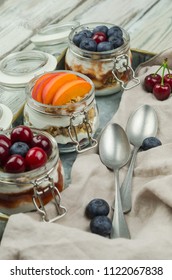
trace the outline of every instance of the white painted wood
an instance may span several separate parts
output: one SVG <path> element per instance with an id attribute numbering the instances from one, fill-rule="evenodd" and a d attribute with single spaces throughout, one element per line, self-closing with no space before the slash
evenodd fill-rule
<path id="1" fill-rule="evenodd" d="M 31 0 L 7 0 L 0 2 L 0 58 L 13 51 L 17 49 L 28 44 L 30 37 L 34 34 L 42 27 L 55 20 L 59 20 L 62 18 L 77 6 L 81 1 L 79 0 Z"/>
<path id="2" fill-rule="evenodd" d="M 172 0 L 161 0 L 141 18 L 137 22 L 137 24 L 130 26 L 129 30 L 131 38 L 131 45 L 140 49 L 147 50 L 157 53 L 162 51 L 168 48 L 172 47 Z"/>
<path id="3" fill-rule="evenodd" d="M 21 50 L 26 47 L 31 47 L 30 42 L 30 38 L 41 28 L 53 22 L 62 22 L 66 21 L 77 20 L 81 23 L 94 22 L 98 21 L 103 22 L 110 22 L 121 26 L 130 32 L 131 40 L 131 47 L 141 49 L 152 52 L 159 52 L 172 46 L 172 38 L 171 34 L 172 30 L 171 20 L 172 8 L 172 0 L 85 0 L 4 0 L 0 0 L 0 59 L 1 59 L 8 54 L 17 50 Z"/>
<path id="4" fill-rule="evenodd" d="M 94 21 L 98 21 L 111 22 L 121 26 L 125 28 L 129 32 L 131 39 L 131 47 L 141 49 L 148 51 L 157 53 L 171 46 L 172 46 L 172 26 L 171 22 L 172 8 L 172 1 L 170 0 L 126 0 L 109 0 L 95 1 L 95 4 L 93 5 L 91 0 L 87 0 L 83 6 L 76 9 L 71 13 L 67 16 L 62 19 L 65 20 L 69 20 L 74 19 L 79 21 L 83 23 Z"/>

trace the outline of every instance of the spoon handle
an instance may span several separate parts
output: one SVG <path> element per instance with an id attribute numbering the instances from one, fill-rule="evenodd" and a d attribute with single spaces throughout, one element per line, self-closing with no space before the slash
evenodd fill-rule
<path id="1" fill-rule="evenodd" d="M 120 192 L 119 185 L 119 171 L 117 170 L 114 171 L 115 175 L 115 202 L 114 213 L 112 221 L 112 229 L 111 238 L 120 238 L 118 237 L 130 239 L 130 235 L 129 231 L 128 226 L 125 219 L 122 208 Z"/>
<path id="2" fill-rule="evenodd" d="M 139 149 L 139 147 L 135 147 L 133 151 L 133 152 L 130 163 L 127 174 L 122 184 L 120 189 L 122 205 L 123 213 L 128 213 L 130 210 L 131 212 L 132 204 L 131 194 L 132 190 L 131 188 L 132 184 L 132 178 L 135 164 L 136 158 L 137 153 Z"/>

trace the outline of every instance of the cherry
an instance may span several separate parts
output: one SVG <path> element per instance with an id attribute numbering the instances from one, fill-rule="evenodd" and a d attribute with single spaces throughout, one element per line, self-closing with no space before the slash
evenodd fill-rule
<path id="1" fill-rule="evenodd" d="M 32 140 L 32 147 L 37 147 L 35 146 L 42 148 L 47 154 L 47 156 L 51 156 L 50 155 L 52 151 L 52 146 L 50 141 L 46 136 L 39 134 L 35 136 L 34 136 Z"/>
<path id="2" fill-rule="evenodd" d="M 97 32 L 93 35 L 92 39 L 96 41 L 97 44 L 101 42 L 107 41 L 107 38 L 105 33 L 101 32 Z"/>
<path id="3" fill-rule="evenodd" d="M 11 155 L 8 159 L 4 167 L 4 171 L 10 173 L 17 173 L 24 172 L 25 170 L 25 159 L 20 155 L 18 155 L 14 154 L 16 155 Z"/>
<path id="4" fill-rule="evenodd" d="M 161 76 L 159 74 L 153 73 L 148 75 L 147 75 L 144 80 L 144 85 L 147 92 L 153 92 L 153 89 L 156 83 L 161 83 Z"/>
<path id="5" fill-rule="evenodd" d="M 28 144 L 31 144 L 33 136 L 33 134 L 30 128 L 26 126 L 22 125 L 20 125 L 16 127 L 12 130 L 11 135 L 11 142 L 13 143 L 17 142 L 21 141 L 19 142 L 24 142 Z"/>
<path id="6" fill-rule="evenodd" d="M 11 142 L 9 138 L 6 136 L 2 134 L 1 136 L 0 134 L 0 144 L 2 144 L 6 146 L 8 149 L 11 145 Z"/>
<path id="7" fill-rule="evenodd" d="M 44 165 L 47 161 L 47 155 L 46 153 L 42 148 L 38 147 L 34 147 L 30 149 L 27 153 L 25 158 L 27 170 L 32 170 L 36 168 L 38 168 Z"/>
<path id="8" fill-rule="evenodd" d="M 7 160 L 9 155 L 9 148 L 6 146 L 2 144 L 0 144 L 0 166 L 3 167 Z"/>
<path id="9" fill-rule="evenodd" d="M 161 84 L 163 83 L 159 83 L 155 85 L 153 89 L 153 93 L 154 95 L 157 99 L 162 101 L 166 99 L 170 96 L 171 90 L 171 88 L 169 84 L 167 83 Z"/>
<path id="10" fill-rule="evenodd" d="M 170 86 L 172 90 L 172 74 L 169 73 L 165 75 L 164 78 L 164 83 L 168 83 Z"/>

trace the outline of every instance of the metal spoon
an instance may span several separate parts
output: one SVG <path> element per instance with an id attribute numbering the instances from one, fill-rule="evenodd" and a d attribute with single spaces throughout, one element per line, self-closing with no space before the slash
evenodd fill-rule
<path id="1" fill-rule="evenodd" d="M 131 114 L 127 123 L 126 131 L 128 138 L 130 142 L 134 147 L 133 152 L 128 170 L 127 174 L 123 183 L 120 190 L 123 210 L 124 214 L 130 211 L 132 207 L 131 194 L 131 184 L 134 167 L 137 153 L 142 144 L 143 140 L 148 137 L 154 136 L 157 134 L 158 124 L 158 120 L 157 115 L 155 111 L 151 106 L 147 105 L 143 105 Z"/>
<path id="2" fill-rule="evenodd" d="M 126 164 L 130 157 L 130 151 L 131 151 L 129 142 L 126 134 L 122 127 L 115 123 L 107 125 L 107 126 L 102 133 L 99 143 L 99 153 L 102 163 L 114 171 L 115 177 L 115 200 L 114 213 L 112 221 L 112 229 L 111 238 L 123 237 L 124 238 L 130 238 L 130 234 L 122 209 L 119 185 L 119 170 L 122 166 Z"/>

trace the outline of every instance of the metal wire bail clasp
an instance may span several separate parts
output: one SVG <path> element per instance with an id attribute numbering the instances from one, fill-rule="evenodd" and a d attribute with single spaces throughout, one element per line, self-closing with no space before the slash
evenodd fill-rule
<path id="1" fill-rule="evenodd" d="M 76 151 L 79 153 L 81 153 L 89 150 L 97 146 L 98 143 L 97 140 L 92 137 L 92 128 L 90 124 L 88 119 L 87 112 L 84 111 L 79 114 L 84 115 L 82 122 L 81 121 L 80 125 L 83 125 L 85 128 L 87 135 L 89 146 L 85 148 L 82 148 L 81 144 L 78 138 L 77 129 L 78 124 L 74 124 L 74 121 L 76 117 L 73 113 L 71 117 L 70 118 L 70 124 L 68 128 L 69 135 L 71 139 L 76 145 Z"/>
<path id="2" fill-rule="evenodd" d="M 45 222 L 53 222 L 61 218 L 66 214 L 67 210 L 64 206 L 61 205 L 61 197 L 58 189 L 55 187 L 53 178 L 51 178 L 48 174 L 42 181 L 35 180 L 33 184 L 34 185 L 33 189 L 34 191 L 33 198 L 33 202 L 35 206 L 38 211 L 42 216 L 42 220 Z M 49 217 L 42 198 L 45 194 L 45 197 L 47 193 L 50 193 L 52 196 L 52 198 L 56 208 L 57 214 L 55 217 L 50 219 Z M 40 188 L 40 184 L 44 182 L 45 181 L 49 182 L 48 183 L 48 185 L 44 188 Z"/>
<path id="3" fill-rule="evenodd" d="M 125 54 L 117 56 L 113 61 L 114 61 L 114 67 L 112 71 L 112 73 L 117 81 L 121 84 L 121 87 L 125 90 L 131 89 L 139 84 L 140 84 L 140 80 L 136 77 L 134 71 L 130 65 L 129 60 L 129 59 L 128 55 Z M 133 84 L 127 87 L 127 86 L 124 85 L 130 81 L 134 82 L 133 83 Z M 125 81 L 124 81 L 120 78 L 124 73 L 126 76 Z"/>

